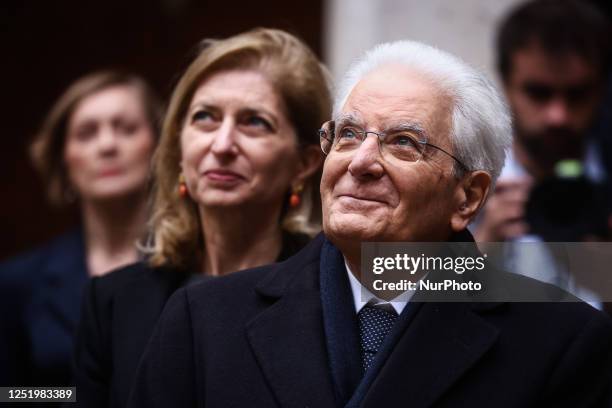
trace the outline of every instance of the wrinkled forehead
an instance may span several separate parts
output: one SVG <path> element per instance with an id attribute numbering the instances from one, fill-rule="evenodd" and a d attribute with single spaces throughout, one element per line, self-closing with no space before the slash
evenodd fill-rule
<path id="1" fill-rule="evenodd" d="M 377 70 L 365 76 L 353 87 L 346 100 L 334 119 L 338 121 L 347 121 L 369 129 L 383 131 L 387 129 L 407 124 L 413 125 L 420 128 L 426 133 L 433 137 L 438 138 L 443 135 L 448 135 L 450 129 L 452 106 L 452 98 L 438 86 L 426 75 L 408 69 L 404 67 L 389 66 Z"/>

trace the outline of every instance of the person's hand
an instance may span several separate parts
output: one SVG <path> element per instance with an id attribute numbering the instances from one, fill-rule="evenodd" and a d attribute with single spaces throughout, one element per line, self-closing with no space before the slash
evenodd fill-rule
<path id="1" fill-rule="evenodd" d="M 475 239 L 480 242 L 492 242 L 505 241 L 528 233 L 529 225 L 525 222 L 525 207 L 531 187 L 532 183 L 529 178 L 512 179 L 498 180 L 494 192 L 487 202 L 484 208 L 479 222 L 474 233 Z"/>

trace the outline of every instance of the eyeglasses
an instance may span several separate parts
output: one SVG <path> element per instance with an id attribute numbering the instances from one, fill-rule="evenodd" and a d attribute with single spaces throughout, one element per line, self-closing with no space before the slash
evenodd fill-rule
<path id="1" fill-rule="evenodd" d="M 372 131 L 366 131 L 352 124 L 338 124 L 334 121 L 328 121 L 319 129 L 320 143 L 323 153 L 327 155 L 332 151 L 349 152 L 357 150 L 370 133 L 377 136 L 381 155 L 387 159 L 394 159 L 407 162 L 415 162 L 420 160 L 424 155 L 427 147 L 431 147 L 444 153 L 456 161 L 465 172 L 470 170 L 458 158 L 441 148 L 427 142 L 425 135 L 419 127 L 412 125 L 403 125 L 384 133 L 380 133 Z"/>

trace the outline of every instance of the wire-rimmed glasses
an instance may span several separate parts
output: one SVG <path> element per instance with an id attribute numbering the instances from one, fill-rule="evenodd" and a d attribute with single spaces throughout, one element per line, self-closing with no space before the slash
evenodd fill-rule
<path id="1" fill-rule="evenodd" d="M 358 149 L 370 133 L 377 136 L 381 153 L 385 157 L 407 162 L 415 162 L 420 160 L 423 156 L 427 147 L 431 147 L 444 153 L 456 161 L 466 172 L 468 169 L 458 158 L 441 148 L 427 142 L 424 132 L 417 126 L 409 124 L 398 126 L 385 132 L 366 131 L 355 125 L 337 123 L 333 120 L 324 123 L 319 131 L 321 148 L 324 154 L 329 154 L 332 150 L 340 152 L 350 152 Z"/>

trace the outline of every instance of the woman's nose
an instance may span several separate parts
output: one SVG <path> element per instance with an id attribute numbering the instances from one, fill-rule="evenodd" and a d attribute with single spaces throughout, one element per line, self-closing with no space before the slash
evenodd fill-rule
<path id="1" fill-rule="evenodd" d="M 224 122 L 212 136 L 213 138 L 211 150 L 214 154 L 221 155 L 237 154 L 236 138 L 237 140 L 237 131 L 235 123 L 229 120 Z"/>
<path id="2" fill-rule="evenodd" d="M 104 126 L 100 128 L 97 140 L 98 142 L 97 144 L 99 149 L 102 153 L 107 154 L 114 153 L 117 149 L 117 133 L 112 127 L 108 126 Z"/>

